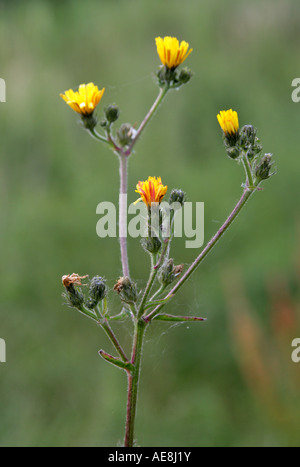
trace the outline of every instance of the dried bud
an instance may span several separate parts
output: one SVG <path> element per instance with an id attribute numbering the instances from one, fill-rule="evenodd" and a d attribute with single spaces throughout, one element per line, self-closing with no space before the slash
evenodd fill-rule
<path id="1" fill-rule="evenodd" d="M 86 306 L 91 309 L 95 308 L 98 303 L 105 298 L 107 291 L 106 283 L 104 279 L 103 278 L 99 276 L 95 276 L 91 281 L 89 292 L 89 296 L 86 302 Z"/>
<path id="2" fill-rule="evenodd" d="M 122 301 L 129 303 L 136 302 L 138 297 L 136 286 L 136 284 L 132 282 L 130 278 L 126 276 L 124 277 L 120 277 L 116 284 L 115 283 L 114 289 L 119 295 Z"/>
<path id="3" fill-rule="evenodd" d="M 72 307 L 81 308 L 83 304 L 84 300 L 84 297 L 80 290 L 79 290 L 74 286 L 77 285 L 82 286 L 81 280 L 89 276 L 85 275 L 87 276 L 80 276 L 74 273 L 70 275 L 64 275 L 62 278 L 62 282 L 66 290 L 66 296 L 69 302 L 69 303 Z"/>

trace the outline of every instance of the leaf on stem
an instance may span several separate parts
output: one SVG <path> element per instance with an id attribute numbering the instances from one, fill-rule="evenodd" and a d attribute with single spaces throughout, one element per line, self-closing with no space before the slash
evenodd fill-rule
<path id="1" fill-rule="evenodd" d="M 107 353 L 101 349 L 98 353 L 103 359 L 116 366 L 127 371 L 131 371 L 135 368 L 134 367 L 130 362 L 125 362 L 118 358 L 111 355 Z"/>
<path id="2" fill-rule="evenodd" d="M 191 316 L 179 316 L 168 314 L 158 314 L 153 317 L 153 320 L 172 321 L 182 322 L 189 321 L 204 321 L 208 320 L 206 318 Z"/>

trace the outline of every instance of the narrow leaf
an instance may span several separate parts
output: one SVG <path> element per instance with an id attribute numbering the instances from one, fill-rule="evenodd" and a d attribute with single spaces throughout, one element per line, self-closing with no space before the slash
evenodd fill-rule
<path id="1" fill-rule="evenodd" d="M 206 318 L 197 317 L 193 316 L 178 316 L 167 314 L 158 314 L 154 316 L 153 320 L 172 321 L 182 322 L 189 321 L 206 321 Z"/>
<path id="2" fill-rule="evenodd" d="M 102 350 L 99 350 L 99 355 L 107 361 L 112 364 L 127 371 L 131 371 L 135 368 L 134 367 L 130 362 L 125 362 L 120 359 L 109 354 Z"/>

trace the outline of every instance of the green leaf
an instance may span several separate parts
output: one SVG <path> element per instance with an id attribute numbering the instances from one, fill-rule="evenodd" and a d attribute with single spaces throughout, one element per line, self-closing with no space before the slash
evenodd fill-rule
<path id="1" fill-rule="evenodd" d="M 172 321 L 182 322 L 191 321 L 206 321 L 206 318 L 197 317 L 193 316 L 179 316 L 167 314 L 158 314 L 154 316 L 153 320 Z"/>
<path id="2" fill-rule="evenodd" d="M 119 358 L 111 355 L 102 350 L 99 350 L 99 354 L 103 359 L 116 366 L 127 371 L 133 371 L 134 367 L 130 362 L 125 362 L 123 361 Z"/>

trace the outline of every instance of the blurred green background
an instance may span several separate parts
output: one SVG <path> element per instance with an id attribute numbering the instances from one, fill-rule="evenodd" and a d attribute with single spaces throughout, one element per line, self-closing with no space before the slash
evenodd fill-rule
<path id="1" fill-rule="evenodd" d="M 96 234 L 96 205 L 102 201 L 118 202 L 118 159 L 107 148 L 89 137 L 78 121 L 78 116 L 58 97 L 60 92 L 90 80 L 107 89 L 98 110 L 115 101 L 121 109 L 120 122 L 140 123 L 158 93 L 153 74 L 159 66 L 154 37 L 172 35 L 189 42 L 194 50 L 185 63 L 195 72 L 190 84 L 170 93 L 138 143 L 129 168 L 129 202 L 136 200 L 135 184 L 151 175 L 160 175 L 167 186 L 185 189 L 189 200 L 205 202 L 205 241 L 209 240 L 228 215 L 241 193 L 244 170 L 226 157 L 216 115 L 222 109 L 237 109 L 241 125 L 250 123 L 256 126 L 265 151 L 273 153 L 278 173 L 253 197 L 224 238 L 165 311 L 207 316 L 207 323 L 171 326 L 166 323 L 154 323 L 146 337 L 136 431 L 139 446 L 299 446 L 300 420 L 300 364 L 291 362 L 292 339 L 300 336 L 299 318 L 300 292 L 299 134 L 300 106 L 291 100 L 292 80 L 299 75 L 300 5 L 298 0 L 156 1 L 6 1 L 0 1 L 0 75 L 6 82 L 6 103 L 0 103 L 0 250 L 1 266 L 0 295 L 0 337 L 6 340 L 7 362 L 0 365 L 0 446 L 118 446 L 123 441 L 127 382 L 125 375 L 98 357 L 98 349 L 112 350 L 104 333 L 84 317 L 64 304 L 61 275 L 73 273 L 105 276 L 111 289 L 121 273 L 118 240 L 113 238 L 99 239 Z M 148 276 L 148 258 L 135 238 L 129 240 L 130 271 L 141 287 Z M 184 247 L 184 239 L 175 239 L 172 253 L 177 263 L 190 264 L 198 252 Z M 115 326 L 126 349 L 130 342 L 131 326 Z M 109 298 L 112 309 L 119 312 L 118 303 L 112 291 Z"/>

